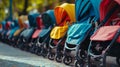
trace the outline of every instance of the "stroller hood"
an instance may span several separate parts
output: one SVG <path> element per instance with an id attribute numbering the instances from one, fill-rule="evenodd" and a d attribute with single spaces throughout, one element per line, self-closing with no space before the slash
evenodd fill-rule
<path id="1" fill-rule="evenodd" d="M 12 22 L 8 21 L 5 26 L 8 31 L 11 27 L 11 23 Z"/>
<path id="2" fill-rule="evenodd" d="M 56 22 L 54 14 L 54 10 L 49 10 L 44 13 L 42 15 L 43 25 L 44 23 L 45 27 L 53 26 L 55 23 Z"/>
<path id="3" fill-rule="evenodd" d="M 54 27 L 51 32 L 50 35 L 51 38 L 55 39 L 59 39 L 63 37 L 66 33 L 68 29 L 68 25 L 73 23 L 74 21 L 75 23 L 75 8 L 74 4 L 71 4 L 66 3 L 62 4 L 62 5 L 55 8 L 54 11 L 55 16 L 56 20 L 58 26 Z"/>
<path id="4" fill-rule="evenodd" d="M 57 6 L 54 10 L 54 12 L 57 24 L 58 25 L 62 23 L 63 25 L 67 23 L 66 21 L 70 21 L 70 23 L 71 25 L 74 21 L 75 23 L 75 8 L 74 4 L 71 4 L 65 3 L 60 6 Z M 67 17 L 67 15 L 68 15 L 68 16 Z M 66 20 L 65 21 L 65 19 L 66 19 Z"/>
<path id="5" fill-rule="evenodd" d="M 6 29 L 6 25 L 5 27 L 6 23 L 7 22 L 3 21 L 1 23 L 2 25 L 2 29 Z"/>
<path id="6" fill-rule="evenodd" d="M 87 14 L 89 9 L 90 9 L 91 5 L 93 7 L 93 11 L 95 11 L 90 13 L 91 14 L 93 14 L 93 12 L 97 20 L 98 18 L 99 20 L 99 9 L 100 1 L 102 0 L 76 0 L 75 4 L 75 8 L 76 12 L 75 11 L 76 15 L 76 20 L 79 21 L 82 19 L 83 19 L 84 16 L 88 16 L 85 14 Z"/>
<path id="7" fill-rule="evenodd" d="M 103 21 L 108 12 L 112 9 L 115 8 L 115 7 L 118 3 L 120 6 L 120 0 L 103 0 L 100 5 L 100 21 Z M 117 11 L 114 11 L 114 12 L 111 16 L 107 21 L 106 23 L 105 21 L 105 25 L 110 25 L 111 18 L 112 19 L 116 18 L 116 15 Z"/>
<path id="8" fill-rule="evenodd" d="M 40 14 L 36 19 L 37 21 L 37 25 L 38 29 L 40 29 L 44 27 L 42 19 Z"/>
<path id="9" fill-rule="evenodd" d="M 76 7 L 75 11 L 76 9 L 76 21 L 77 19 L 76 23 L 71 26 L 68 31 L 67 36 L 66 42 L 69 44 L 78 45 L 83 41 L 87 33 L 87 31 L 93 26 L 89 23 L 91 23 L 91 21 L 95 21 L 94 22 L 99 19 L 99 10 L 100 0 L 76 0 L 75 9 Z"/>
<path id="10" fill-rule="evenodd" d="M 23 16 L 23 15 L 18 18 L 18 23 L 20 28 L 25 28 L 25 22 L 24 24 L 25 18 L 28 16 Z"/>
<path id="11" fill-rule="evenodd" d="M 39 15 L 37 12 L 36 14 L 32 14 L 28 15 L 28 19 L 29 21 L 30 27 L 36 27 L 37 26 L 36 21 L 36 17 L 40 16 Z"/>

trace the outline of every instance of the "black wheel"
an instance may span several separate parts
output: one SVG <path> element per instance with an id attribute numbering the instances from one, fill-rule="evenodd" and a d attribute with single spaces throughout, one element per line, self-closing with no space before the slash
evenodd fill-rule
<path id="1" fill-rule="evenodd" d="M 41 47 L 36 46 L 35 49 L 35 54 L 38 54 L 36 55 L 41 56 Z"/>
<path id="2" fill-rule="evenodd" d="M 24 43 L 22 43 L 18 45 L 18 48 L 22 50 L 23 50 L 24 45 L 22 44 Z"/>
<path id="3" fill-rule="evenodd" d="M 88 67 L 88 62 L 86 62 L 81 59 L 82 60 L 76 60 L 74 64 L 75 64 L 75 67 Z M 93 67 L 93 66 L 92 65 L 92 67 Z"/>
<path id="4" fill-rule="evenodd" d="M 84 67 L 84 63 L 80 61 L 76 60 L 74 64 L 75 66 L 76 67 Z"/>
<path id="5" fill-rule="evenodd" d="M 67 65 L 70 65 L 72 62 L 72 57 L 70 56 L 64 56 L 63 59 L 63 63 Z"/>
<path id="6" fill-rule="evenodd" d="M 120 67 L 120 57 L 117 57 L 116 60 L 117 63 Z"/>
<path id="7" fill-rule="evenodd" d="M 29 51 L 32 53 L 35 53 L 35 48 L 34 47 L 30 47 Z"/>
<path id="8" fill-rule="evenodd" d="M 53 60 L 54 60 L 55 54 L 53 53 L 49 53 L 48 55 L 48 59 Z"/>
<path id="9" fill-rule="evenodd" d="M 46 57 L 48 53 L 47 49 L 43 48 L 41 52 L 42 56 L 45 57 Z"/>
<path id="10" fill-rule="evenodd" d="M 57 55 L 56 54 L 55 59 L 57 62 L 62 62 L 62 60 L 63 56 L 61 55 Z"/>

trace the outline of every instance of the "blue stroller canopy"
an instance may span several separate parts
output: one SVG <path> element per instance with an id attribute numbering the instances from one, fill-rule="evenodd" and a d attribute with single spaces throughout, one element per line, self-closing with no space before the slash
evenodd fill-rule
<path id="1" fill-rule="evenodd" d="M 91 27 L 93 25 L 89 24 L 92 22 L 90 21 L 95 21 L 99 19 L 99 10 L 100 0 L 76 0 L 75 4 L 76 16 L 76 23 L 69 28 L 67 35 L 68 36 L 66 42 L 70 44 L 77 45 L 79 45 L 84 38 L 87 32 Z"/>
<path id="2" fill-rule="evenodd" d="M 36 19 L 40 14 L 38 13 L 34 13 L 36 14 L 32 14 L 28 15 L 28 17 L 29 23 L 31 27 L 36 27 L 37 26 Z"/>
<path id="3" fill-rule="evenodd" d="M 1 22 L 2 25 L 2 29 L 6 29 L 5 24 L 7 23 L 4 21 Z"/>
<path id="4" fill-rule="evenodd" d="M 94 14 L 94 17 L 95 15 L 98 20 L 99 16 L 99 9 L 100 1 L 102 0 L 76 0 L 75 4 L 76 16 L 76 20 L 79 21 L 83 19 L 84 17 L 89 16 L 88 13 L 89 10 L 91 10 L 91 5 L 93 10 L 90 12 L 91 15 Z M 93 12 L 93 11 L 94 11 L 95 12 Z"/>
<path id="5" fill-rule="evenodd" d="M 55 23 L 56 22 L 54 14 L 54 10 L 49 10 L 44 13 L 42 15 L 43 24 L 46 26 L 53 26 Z"/>

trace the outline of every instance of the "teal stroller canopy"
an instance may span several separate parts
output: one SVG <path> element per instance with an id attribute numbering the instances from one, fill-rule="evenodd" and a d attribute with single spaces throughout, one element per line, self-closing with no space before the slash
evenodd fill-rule
<path id="1" fill-rule="evenodd" d="M 92 15 L 92 14 L 97 18 L 95 19 L 99 19 L 99 9 L 100 1 L 102 0 L 76 0 L 75 4 L 76 18 L 77 21 L 81 21 L 84 17 L 89 17 L 88 11 L 89 12 L 91 10 L 90 14 Z M 92 10 L 91 8 L 92 6 Z"/>
<path id="2" fill-rule="evenodd" d="M 6 29 L 5 24 L 6 26 L 6 21 L 2 21 L 1 23 L 2 25 L 2 29 Z"/>
<path id="3" fill-rule="evenodd" d="M 72 25 L 69 29 L 67 34 L 67 38 L 66 42 L 69 44 L 75 45 L 79 45 L 82 41 L 82 39 L 83 41 L 88 30 L 92 27 L 92 22 L 91 24 L 92 21 L 95 22 L 99 19 L 99 9 L 100 1 L 102 0 L 76 0 L 75 4 L 76 18 L 76 23 Z"/>
<path id="4" fill-rule="evenodd" d="M 48 27 L 49 26 L 53 26 L 55 23 L 56 22 L 54 14 L 54 10 L 49 10 L 44 13 L 42 15 L 43 24 Z"/>
<path id="5" fill-rule="evenodd" d="M 28 18 L 30 27 L 36 27 L 37 25 L 36 18 L 41 14 L 38 13 L 34 13 L 36 14 L 32 14 L 28 15 Z"/>

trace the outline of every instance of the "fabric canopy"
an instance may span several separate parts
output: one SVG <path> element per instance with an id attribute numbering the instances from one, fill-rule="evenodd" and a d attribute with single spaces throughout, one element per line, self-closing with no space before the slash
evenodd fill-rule
<path id="1" fill-rule="evenodd" d="M 38 29 L 40 29 L 44 27 L 42 19 L 40 14 L 36 19 L 37 21 L 37 25 Z"/>
<path id="2" fill-rule="evenodd" d="M 11 23 L 12 22 L 8 21 L 5 26 L 6 26 L 6 28 L 7 30 L 11 28 L 10 25 L 11 27 Z"/>
<path id="3" fill-rule="evenodd" d="M 1 23 L 2 25 L 2 29 L 6 29 L 6 25 L 5 27 L 6 23 L 7 22 L 3 21 Z"/>
<path id="4" fill-rule="evenodd" d="M 56 7 L 54 10 L 54 12 L 57 24 L 64 23 L 62 24 L 66 24 L 66 20 L 65 22 L 64 19 L 66 19 L 66 17 L 68 17 L 67 18 L 68 22 L 69 20 L 71 25 L 74 21 L 75 23 L 75 8 L 74 4 L 71 4 L 65 3 L 61 5 Z M 62 20 L 63 20 L 64 21 L 63 23 Z M 66 13 L 67 13 L 68 14 L 66 14 Z M 67 15 L 69 16 L 67 16 L 66 15 Z"/>
<path id="5" fill-rule="evenodd" d="M 108 12 L 114 8 L 115 8 L 115 7 L 119 2 L 120 0 L 102 0 L 101 4 L 100 5 L 100 21 L 103 21 Z M 105 21 L 105 25 L 110 25 L 111 20 L 117 17 L 117 15 L 116 14 L 120 11 L 118 10 L 117 10 L 113 12 L 111 16 L 107 21 L 106 23 Z M 118 9 L 120 9 L 119 7 Z"/>
<path id="6" fill-rule="evenodd" d="M 18 23 L 20 28 L 25 28 L 25 23 L 24 22 L 26 17 L 28 17 L 23 15 L 18 18 Z"/>
<path id="7" fill-rule="evenodd" d="M 36 17 L 40 16 L 39 15 L 38 13 L 34 13 L 36 14 L 32 14 L 28 15 L 28 17 L 29 23 L 31 27 L 36 27 L 37 26 L 36 21 Z"/>
<path id="8" fill-rule="evenodd" d="M 52 30 L 50 34 L 50 37 L 53 39 L 59 39 L 65 35 L 68 29 L 69 24 L 73 24 L 71 23 L 75 22 L 75 8 L 74 4 L 71 4 L 65 3 L 61 5 L 56 7 L 54 10 L 54 12 L 56 20 L 57 24 L 56 22 L 57 26 L 55 26 Z"/>
<path id="9" fill-rule="evenodd" d="M 56 20 L 54 14 L 54 10 L 49 10 L 45 12 L 42 14 L 42 17 L 43 23 L 46 27 L 53 26 L 56 22 Z"/>

